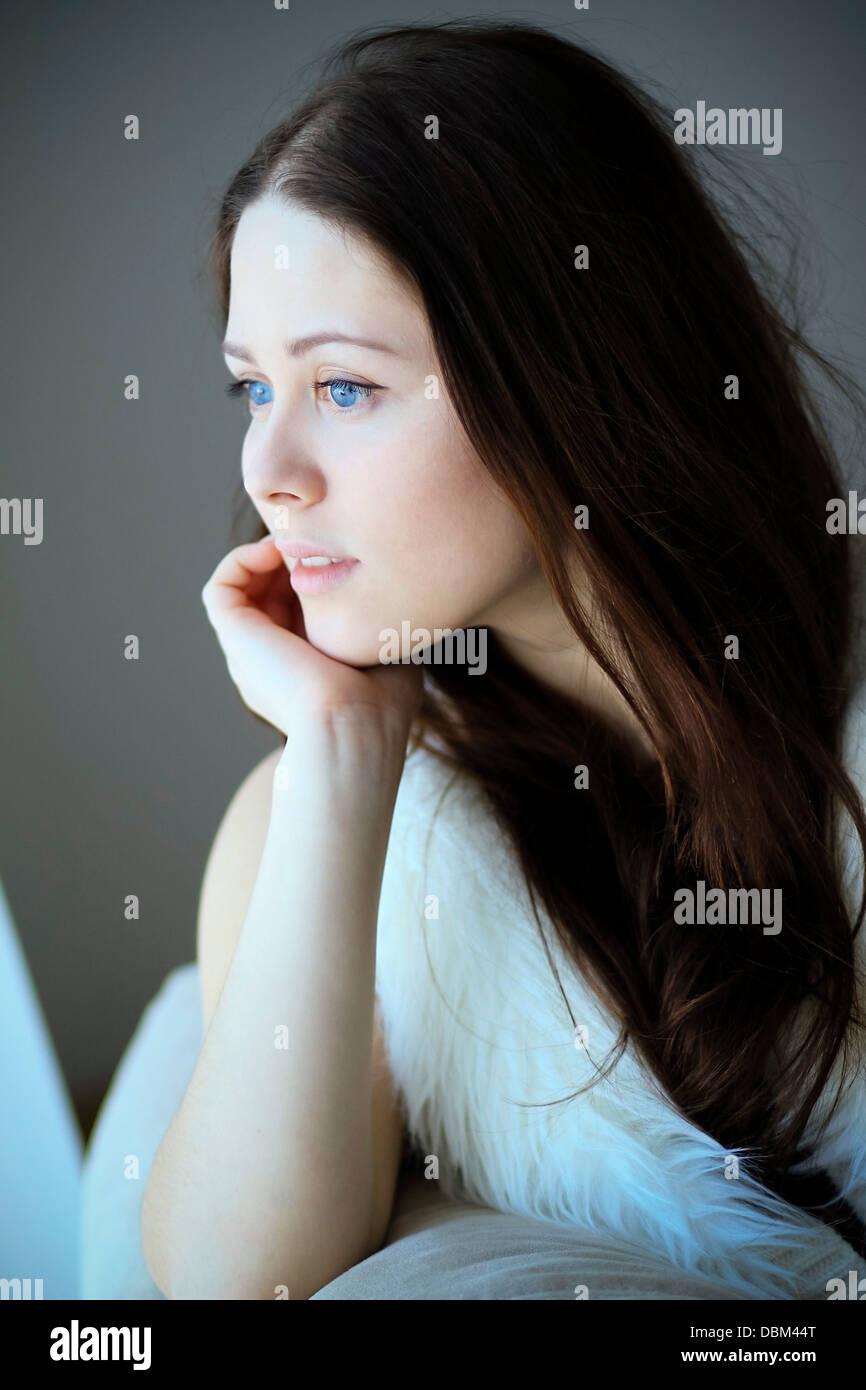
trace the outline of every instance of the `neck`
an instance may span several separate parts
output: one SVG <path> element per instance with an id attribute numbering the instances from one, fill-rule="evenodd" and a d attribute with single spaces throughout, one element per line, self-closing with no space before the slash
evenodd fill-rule
<path id="1" fill-rule="evenodd" d="M 525 606 L 522 613 L 511 612 L 499 625 L 492 619 L 489 626 L 508 656 L 540 683 L 572 700 L 579 702 L 593 714 L 623 736 L 641 760 L 655 760 L 656 754 L 653 745 L 628 703 L 615 684 L 576 636 L 548 587 L 544 585 L 530 607 Z"/>

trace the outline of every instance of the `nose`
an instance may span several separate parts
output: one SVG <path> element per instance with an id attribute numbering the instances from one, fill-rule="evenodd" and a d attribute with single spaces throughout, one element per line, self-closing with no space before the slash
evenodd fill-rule
<path id="1" fill-rule="evenodd" d="M 253 502 L 261 512 L 270 506 L 292 504 L 304 506 L 313 505 L 324 497 L 326 489 L 324 476 L 303 433 L 272 410 L 268 421 L 258 421 L 247 433 L 244 440 L 241 459 L 243 486 Z"/>

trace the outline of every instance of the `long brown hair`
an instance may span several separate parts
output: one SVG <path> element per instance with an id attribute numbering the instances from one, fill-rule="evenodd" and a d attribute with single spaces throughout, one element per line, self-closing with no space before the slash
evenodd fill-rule
<path id="1" fill-rule="evenodd" d="M 469 20 L 360 33 L 331 56 L 314 92 L 264 138 L 227 187 L 211 253 L 224 323 L 228 314 L 231 241 L 243 208 L 272 191 L 369 240 L 422 295 L 447 389 L 477 454 L 529 527 L 545 573 L 575 634 L 617 686 L 651 739 L 658 757 L 647 767 L 579 701 L 552 692 L 514 663 L 491 633 L 484 679 L 455 664 L 430 667 L 415 740 L 477 780 L 515 847 L 536 908 L 542 903 L 575 962 L 621 1024 L 616 1057 L 630 1040 L 685 1117 L 748 1159 L 753 1177 L 809 1208 L 830 1191 L 808 1188 L 790 1169 L 811 1153 L 803 1135 L 829 1080 L 851 1081 L 864 1022 L 857 1009 L 854 946 L 865 904 L 852 922 L 841 889 L 838 841 L 841 806 L 866 845 L 863 804 L 841 761 L 841 729 L 850 698 L 854 623 L 850 549 L 824 526 L 828 500 L 843 495 L 833 448 L 806 386 L 803 361 L 826 369 L 848 396 L 846 381 L 774 304 L 746 242 L 709 196 L 693 156 L 674 142 L 671 115 L 601 57 L 534 25 Z M 781 888 L 785 927 L 774 936 L 748 925 L 694 928 L 674 921 L 674 890 L 703 879 L 708 886 Z M 792 1026 L 804 1004 L 812 1010 L 808 1031 L 795 1047 Z M 576 556 L 591 599 L 573 591 L 568 563 Z M 573 770 L 588 765 L 589 789 L 575 791 Z M 588 246 L 590 268 L 575 269 L 576 245 Z M 590 524 L 575 527 L 575 507 L 586 505 Z M 739 659 L 726 659 L 728 637 L 739 639 Z M 424 139 L 432 114 L 439 119 L 438 138 Z"/>

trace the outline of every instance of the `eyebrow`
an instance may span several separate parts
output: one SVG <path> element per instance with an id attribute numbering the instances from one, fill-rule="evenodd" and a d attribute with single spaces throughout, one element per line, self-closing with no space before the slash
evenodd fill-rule
<path id="1" fill-rule="evenodd" d="M 314 347 L 330 342 L 344 342 L 390 354 L 399 355 L 394 347 L 369 339 L 354 337 L 337 331 L 328 330 L 284 343 L 284 350 L 289 357 L 296 358 L 302 356 Z M 222 354 L 256 365 L 249 349 L 239 344 L 233 344 L 227 340 L 222 343 Z"/>

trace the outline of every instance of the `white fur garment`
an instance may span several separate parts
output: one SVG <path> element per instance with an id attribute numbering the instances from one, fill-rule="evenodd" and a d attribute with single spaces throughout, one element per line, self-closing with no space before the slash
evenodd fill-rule
<path id="1" fill-rule="evenodd" d="M 709 1276 L 752 1299 L 826 1299 L 830 1279 L 866 1278 L 866 1262 L 826 1224 L 783 1202 L 748 1176 L 745 1154 L 732 1154 L 679 1114 L 630 1047 L 608 1077 L 577 1098 L 530 1109 L 519 1102 L 554 1102 L 586 1083 L 605 1059 L 619 1030 L 564 953 L 542 908 L 539 914 L 579 1031 L 577 1035 L 545 953 L 522 876 L 481 793 L 466 774 L 455 775 L 425 751 L 408 756 L 394 813 L 380 901 L 376 969 L 378 1015 L 384 1030 L 389 1064 L 401 1093 L 413 1143 L 446 1195 L 613 1236 L 670 1260 L 683 1271 Z M 845 1094 L 818 1157 L 860 1217 L 866 1222 L 866 1076 Z M 859 789 L 866 787 L 866 724 L 861 705 L 849 728 L 849 761 Z M 856 939 L 861 966 L 866 955 L 866 926 Z M 574 872 L 578 881 L 582 870 L 579 846 L 575 845 Z M 848 876 L 857 874 L 852 854 Z"/>

